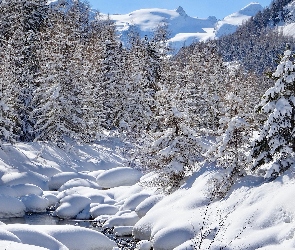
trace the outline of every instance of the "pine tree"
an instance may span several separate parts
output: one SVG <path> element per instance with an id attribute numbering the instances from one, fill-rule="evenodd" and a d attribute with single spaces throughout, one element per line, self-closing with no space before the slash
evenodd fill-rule
<path id="1" fill-rule="evenodd" d="M 288 48 L 285 52 L 283 57 L 275 72 L 273 74 L 274 79 L 276 79 L 275 85 L 266 91 L 258 107 L 258 111 L 269 115 L 265 121 L 258 137 L 254 140 L 254 144 L 252 152 L 252 156 L 255 160 L 252 169 L 253 170 L 261 169 L 265 171 L 265 178 L 274 178 L 291 166 L 294 159 L 295 144 L 294 135 L 294 129 L 295 125 L 294 121 L 295 105 L 295 68 L 292 53 Z"/>

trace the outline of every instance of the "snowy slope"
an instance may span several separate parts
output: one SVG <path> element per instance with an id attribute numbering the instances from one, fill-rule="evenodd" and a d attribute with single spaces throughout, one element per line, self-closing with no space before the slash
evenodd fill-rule
<path id="1" fill-rule="evenodd" d="M 241 10 L 226 17 L 222 20 L 217 22 L 215 29 L 215 37 L 219 37 L 230 34 L 235 32 L 238 26 L 249 19 L 250 17 L 255 16 L 258 12 L 263 10 L 263 7 L 258 3 L 250 3 L 250 4 L 243 8 Z"/>

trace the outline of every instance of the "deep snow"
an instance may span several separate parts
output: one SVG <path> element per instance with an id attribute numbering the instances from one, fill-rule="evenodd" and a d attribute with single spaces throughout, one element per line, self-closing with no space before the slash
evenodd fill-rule
<path id="1" fill-rule="evenodd" d="M 266 182 L 262 177 L 246 176 L 235 185 L 224 199 L 211 201 L 208 194 L 211 180 L 219 171 L 213 166 L 206 166 L 189 178 L 179 190 L 170 195 L 163 195 L 153 188 L 145 189 L 138 181 L 149 176 L 124 166 L 125 159 L 115 149 L 123 145 L 115 141 L 105 141 L 100 143 L 86 146 L 74 146 L 69 153 L 47 143 L 20 143 L 13 146 L 5 145 L 0 151 L 0 217 L 7 222 L 4 218 L 21 217 L 27 212 L 41 212 L 48 208 L 55 210 L 54 215 L 64 219 L 70 218 L 96 221 L 106 230 L 110 230 L 117 236 L 133 235 L 139 241 L 137 249 L 175 249 L 179 250 L 192 249 L 194 244 L 199 249 L 218 249 L 222 247 L 229 249 L 295 249 L 295 233 L 295 202 L 292 197 L 295 186 L 294 177 L 295 169 L 290 169 L 281 177 L 272 182 Z M 0 223 L 0 249 L 55 249 L 118 249 L 114 241 L 96 231 L 77 226 L 63 225 L 25 225 Z M 107 186 L 101 184 L 107 182 Z"/>

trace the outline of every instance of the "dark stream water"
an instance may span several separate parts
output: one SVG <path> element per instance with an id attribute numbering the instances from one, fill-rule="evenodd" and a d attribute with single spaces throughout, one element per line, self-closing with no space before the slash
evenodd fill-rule
<path id="1" fill-rule="evenodd" d="M 104 234 L 109 238 L 115 241 L 121 250 L 131 250 L 135 249 L 136 241 L 131 237 L 118 237 L 113 234 L 113 229 L 109 229 L 103 230 L 101 226 L 97 225 L 97 223 L 93 221 L 75 220 L 64 220 L 57 217 L 53 217 L 50 212 L 46 213 L 39 213 L 37 214 L 33 213 L 29 213 L 24 216 L 25 217 L 19 218 L 0 219 L 0 221 L 6 224 L 17 224 L 40 225 L 73 225 L 88 228 L 100 232 Z"/>

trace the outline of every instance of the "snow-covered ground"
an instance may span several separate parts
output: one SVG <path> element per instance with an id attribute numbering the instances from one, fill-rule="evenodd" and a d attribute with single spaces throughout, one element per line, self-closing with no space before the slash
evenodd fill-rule
<path id="1" fill-rule="evenodd" d="M 74 146 L 66 152 L 48 143 L 21 143 L 14 145 L 5 145 L 0 151 L 0 216 L 4 222 L 4 218 L 21 217 L 27 212 L 44 212 L 48 208 L 55 210 L 53 214 L 61 219 L 93 220 L 102 225 L 104 230 L 111 229 L 116 236 L 132 235 L 139 240 L 138 249 L 175 249 L 179 250 L 192 249 L 252 249 L 295 249 L 295 215 L 293 193 L 295 188 L 294 169 L 290 169 L 281 177 L 272 182 L 265 182 L 263 178 L 252 176 L 245 177 L 231 189 L 230 193 L 224 199 L 211 201 L 209 197 L 210 181 L 218 171 L 214 166 L 205 166 L 187 180 L 179 190 L 170 195 L 164 195 L 152 188 L 145 189 L 139 182 L 148 179 L 151 175 L 124 166 L 124 157 L 114 150 L 123 145 L 113 140 L 85 146 Z M 99 232 L 78 226 L 62 225 L 35 225 L 5 224 L 0 221 L 0 249 L 118 249 L 116 243 Z"/>

